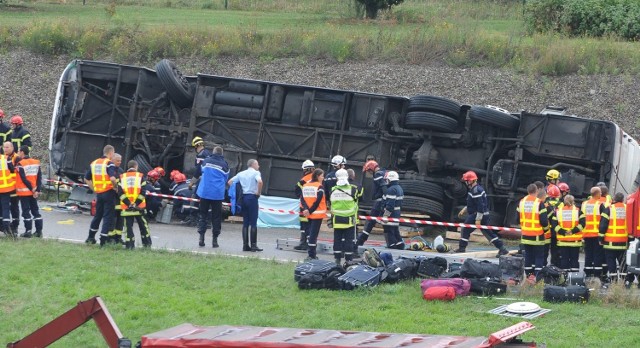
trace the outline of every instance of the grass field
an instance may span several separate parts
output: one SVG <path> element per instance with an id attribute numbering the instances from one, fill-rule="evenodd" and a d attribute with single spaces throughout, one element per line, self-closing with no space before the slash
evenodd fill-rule
<path id="1" fill-rule="evenodd" d="M 44 240 L 11 241 L 0 237 L 0 261 L 3 265 L 0 280 L 0 344 L 5 344 L 21 338 L 81 301 L 98 294 L 102 297 L 123 334 L 135 341 L 144 335 L 187 322 L 197 325 L 246 325 L 475 336 L 483 336 L 521 321 L 517 319 L 493 315 L 485 312 L 509 301 L 471 297 L 460 298 L 450 303 L 429 303 L 422 300 L 418 280 L 354 291 L 299 291 L 293 279 L 294 264 L 283 264 L 269 261 L 146 250 L 128 251 L 68 244 Z M 616 294 L 605 298 L 595 298 L 587 304 L 549 304 L 541 301 L 540 288 L 530 288 L 505 296 L 525 298 L 553 310 L 545 316 L 531 321 L 537 328 L 523 337 L 553 347 L 638 347 L 640 338 L 635 333 L 640 322 L 637 290 L 616 289 Z M 101 336 L 93 323 L 89 323 L 56 343 L 53 347 L 104 347 Z M 615 304 L 626 297 L 627 308 Z"/>
<path id="2" fill-rule="evenodd" d="M 640 52 L 636 44 L 613 39 L 567 38 L 551 35 L 527 36 L 522 23 L 522 5 L 521 1 L 427 0 L 408 0 L 373 21 L 357 19 L 353 1 L 309 0 L 300 1 L 288 0 L 228 0 L 229 9 L 223 9 L 223 1 L 173 1 L 149 0 L 89 1 L 85 7 L 77 0 L 61 1 L 9 1 L 0 7 L 0 48 L 21 47 L 43 54 L 65 54 L 88 59 L 107 59 L 125 62 L 137 62 L 161 58 L 194 55 L 211 58 L 221 55 L 252 56 L 262 59 L 297 56 L 334 59 L 339 62 L 351 60 L 390 60 L 395 62 L 415 64 L 444 63 L 453 66 L 484 66 L 514 69 L 518 71 L 554 75 L 577 73 L 637 73 L 640 69 Z"/>

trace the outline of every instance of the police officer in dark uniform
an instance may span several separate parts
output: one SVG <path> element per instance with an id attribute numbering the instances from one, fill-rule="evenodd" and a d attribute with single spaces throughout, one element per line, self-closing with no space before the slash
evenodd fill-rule
<path id="1" fill-rule="evenodd" d="M 370 160 L 363 166 L 363 172 L 367 173 L 368 172 L 373 173 L 373 205 L 369 215 L 372 217 L 377 217 L 382 216 L 383 212 L 382 198 L 387 189 L 387 184 L 384 178 L 387 171 L 379 167 L 378 163 L 374 160 Z M 372 230 L 376 223 L 376 220 L 367 220 L 364 225 L 363 232 L 357 237 L 357 245 L 362 246 L 367 240 Z"/>
<path id="2" fill-rule="evenodd" d="M 211 208 L 212 236 L 212 247 L 218 248 L 218 237 L 221 232 L 222 206 L 222 202 L 225 198 L 226 185 L 228 180 L 229 170 L 229 166 L 223 156 L 223 149 L 220 147 L 215 147 L 212 155 L 204 160 L 200 166 L 196 166 L 196 177 L 201 179 L 198 185 L 197 194 L 200 198 L 199 208 L 200 218 L 198 225 L 199 241 L 199 246 L 204 246 L 204 237 L 207 227 L 208 213 Z"/>
<path id="3" fill-rule="evenodd" d="M 467 196 L 467 206 L 458 214 L 461 216 L 468 213 L 465 223 L 479 225 L 489 225 L 490 221 L 488 202 L 485 191 L 482 186 L 477 183 L 478 178 L 475 172 L 469 171 L 463 174 L 462 179 L 465 182 L 469 189 Z M 499 251 L 497 256 L 509 254 L 508 250 L 504 248 L 504 244 L 495 231 L 488 229 L 481 229 L 482 232 L 486 239 L 496 247 Z M 453 251 L 457 253 L 462 253 L 466 251 L 466 247 L 470 236 L 474 229 L 469 227 L 463 227 L 461 233 L 461 238 L 459 242 L 459 248 Z"/>
<path id="4" fill-rule="evenodd" d="M 115 212 L 115 208 L 114 201 L 118 198 L 117 187 L 118 183 L 116 178 L 117 170 L 114 164 L 111 160 L 115 153 L 114 147 L 110 145 L 106 145 L 103 150 L 103 156 L 97 159 L 91 163 L 90 168 L 85 175 L 85 181 L 96 194 L 96 213 L 91 222 L 88 237 L 84 243 L 92 244 L 96 243 L 95 237 L 101 222 L 103 222 L 100 235 L 100 244 L 101 246 L 107 243 L 109 231 L 113 228 Z"/>

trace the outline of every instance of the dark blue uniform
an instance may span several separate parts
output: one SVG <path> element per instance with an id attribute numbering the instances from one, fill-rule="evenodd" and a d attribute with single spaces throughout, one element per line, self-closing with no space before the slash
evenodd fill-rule
<path id="1" fill-rule="evenodd" d="M 398 181 L 391 181 L 388 185 L 386 192 L 383 196 L 382 204 L 383 210 L 383 215 L 392 218 L 401 218 L 401 208 L 404 196 L 403 190 Z M 383 227 L 385 238 L 387 242 L 387 247 L 390 248 L 404 250 L 405 246 L 404 242 L 399 232 L 399 222 L 384 222 Z"/>
<path id="2" fill-rule="evenodd" d="M 151 219 L 156 217 L 159 210 L 160 210 L 162 199 L 161 197 L 148 195 L 146 198 L 146 204 L 147 218 Z M 149 193 L 153 193 L 160 194 L 162 193 L 162 187 L 159 181 L 153 183 L 147 180 L 147 184 L 142 188 L 146 196 L 148 192 Z"/>
<path id="3" fill-rule="evenodd" d="M 481 185 L 477 184 L 468 191 L 467 198 L 467 211 L 468 215 L 464 222 L 467 224 L 475 224 L 475 220 L 480 220 L 482 225 L 489 225 L 490 221 L 488 202 L 486 193 Z M 502 251 L 504 247 L 503 243 L 495 231 L 488 229 L 482 229 L 481 231 L 487 240 L 497 248 Z M 459 242 L 459 251 L 464 251 L 468 243 L 470 235 L 475 228 L 463 227 L 461 231 L 461 238 Z"/>
<path id="4" fill-rule="evenodd" d="M 387 171 L 383 169 L 380 169 L 374 173 L 373 178 L 373 201 L 372 208 L 369 215 L 372 217 L 377 217 L 382 216 L 383 210 L 382 199 L 387 189 L 387 185 L 384 177 Z M 358 236 L 357 243 L 358 246 L 362 246 L 368 239 L 371 232 L 376 223 L 376 220 L 367 220 L 364 225 L 362 233 Z"/>
<path id="5" fill-rule="evenodd" d="M 181 220 L 185 220 L 190 217 L 192 209 L 188 201 L 177 199 L 173 202 L 174 208 L 174 214 Z M 173 195 L 178 197 L 191 198 L 194 192 L 189 188 L 187 182 L 181 182 L 183 183 L 176 184 L 173 189 Z"/>
<path id="6" fill-rule="evenodd" d="M 91 222 L 90 227 L 89 236 L 85 242 L 88 243 L 95 244 L 95 237 L 101 222 L 103 223 L 100 234 L 100 244 L 102 245 L 106 243 L 109 237 L 109 232 L 114 228 L 115 203 L 118 198 L 118 193 L 114 190 L 118 189 L 114 187 L 115 188 L 104 192 L 96 194 L 96 213 Z M 108 177 L 118 177 L 118 172 L 113 162 L 109 161 L 107 164 L 106 172 Z M 92 180 L 92 175 L 91 168 L 85 173 L 85 180 Z M 101 158 L 106 158 L 106 156 L 102 156 Z"/>
<path id="7" fill-rule="evenodd" d="M 12 143 L 14 147 L 14 152 L 18 153 L 17 152 L 22 145 L 27 145 L 31 150 L 32 145 L 31 136 L 28 130 L 27 130 L 21 125 L 17 125 L 12 131 L 9 136 Z"/>
<path id="8" fill-rule="evenodd" d="M 196 194 L 200 197 L 199 209 L 200 217 L 198 225 L 198 232 L 200 236 L 199 246 L 204 246 L 204 235 L 207 229 L 208 212 L 211 208 L 212 234 L 213 232 L 212 247 L 218 247 L 217 239 L 221 231 L 222 209 L 222 202 L 225 197 L 226 184 L 228 180 L 229 167 L 222 155 L 212 155 L 203 161 L 200 166 L 196 166 L 196 177 L 201 177 Z"/>

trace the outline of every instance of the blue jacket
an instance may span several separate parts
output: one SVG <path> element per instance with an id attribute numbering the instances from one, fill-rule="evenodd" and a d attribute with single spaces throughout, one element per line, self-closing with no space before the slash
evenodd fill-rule
<path id="1" fill-rule="evenodd" d="M 476 214 L 476 220 L 482 219 L 482 215 L 488 215 L 489 213 L 488 200 L 485 192 L 482 186 L 478 184 L 469 190 L 467 196 L 467 212 L 470 216 Z"/>
<path id="2" fill-rule="evenodd" d="M 373 178 L 373 194 L 372 199 L 377 200 L 382 199 L 387 189 L 387 185 L 384 177 L 387 171 L 382 168 L 374 173 Z"/>
<path id="3" fill-rule="evenodd" d="M 197 195 L 202 198 L 212 200 L 223 200 L 225 197 L 226 184 L 228 180 L 229 170 L 228 164 L 221 155 L 211 155 L 211 156 L 202 161 L 200 166 L 196 166 L 196 177 L 201 177 L 197 191 Z"/>
<path id="4" fill-rule="evenodd" d="M 383 197 L 384 210 L 391 212 L 390 217 L 399 218 L 401 214 L 401 209 L 404 196 L 403 190 L 398 181 L 390 182 Z"/>

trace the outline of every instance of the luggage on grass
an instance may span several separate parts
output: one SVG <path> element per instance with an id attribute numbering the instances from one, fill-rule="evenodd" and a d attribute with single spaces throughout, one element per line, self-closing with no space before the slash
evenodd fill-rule
<path id="1" fill-rule="evenodd" d="M 470 291 L 473 293 L 478 294 L 484 296 L 490 296 L 501 295 L 505 294 L 507 289 L 507 285 L 498 280 L 487 278 L 470 278 L 469 281 L 471 286 Z"/>
<path id="2" fill-rule="evenodd" d="M 518 283 L 523 280 L 524 272 L 524 257 L 520 256 L 501 255 L 499 261 L 499 266 L 501 270 L 502 274 L 502 278 L 504 281 L 508 281 L 512 280 Z"/>
<path id="3" fill-rule="evenodd" d="M 453 287 L 439 286 L 431 287 L 426 289 L 423 293 L 423 298 L 428 301 L 438 300 L 445 301 L 449 301 L 455 299 L 456 295 L 455 289 Z"/>
<path id="4" fill-rule="evenodd" d="M 447 268 L 447 260 L 441 257 L 435 257 L 431 258 L 425 258 L 421 260 L 417 270 L 417 274 L 422 277 L 429 278 L 438 278 L 444 273 Z"/>
<path id="5" fill-rule="evenodd" d="M 543 292 L 543 297 L 544 301 L 551 302 L 567 302 L 584 303 L 588 302 L 589 298 L 589 289 L 583 286 L 571 285 L 566 287 L 551 285 L 545 285 Z"/>
<path id="6" fill-rule="evenodd" d="M 412 258 L 401 258 L 386 266 L 387 277 L 386 277 L 385 281 L 390 283 L 394 283 L 401 280 L 411 279 L 417 277 L 417 272 L 418 264 L 416 259 Z"/>
<path id="7" fill-rule="evenodd" d="M 538 273 L 536 279 L 538 281 L 543 280 L 545 284 L 554 285 L 564 285 L 566 278 L 566 273 L 561 269 L 553 265 L 547 265 L 542 268 Z"/>
<path id="8" fill-rule="evenodd" d="M 339 289 L 338 277 L 345 273 L 343 268 L 330 261 L 320 260 L 311 260 L 296 266 L 294 273 L 294 278 L 298 283 L 299 289 Z"/>
<path id="9" fill-rule="evenodd" d="M 358 265 L 341 275 L 338 279 L 340 289 L 347 290 L 352 290 L 359 287 L 370 287 L 378 285 L 386 276 L 386 271 L 382 268 L 374 268 L 367 265 Z"/>
<path id="10" fill-rule="evenodd" d="M 461 277 L 466 279 L 481 278 L 489 278 L 493 280 L 502 280 L 502 272 L 499 265 L 488 261 L 478 261 L 473 259 L 467 258 L 464 262 L 461 269 Z"/>
<path id="11" fill-rule="evenodd" d="M 455 289 L 456 296 L 464 296 L 469 295 L 471 286 L 469 280 L 465 279 L 458 278 L 456 279 L 425 279 L 421 281 L 421 289 L 423 293 L 427 289 L 431 287 L 451 287 Z"/>

